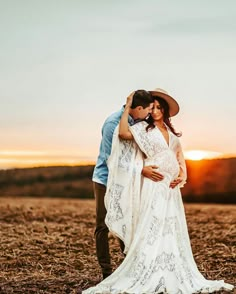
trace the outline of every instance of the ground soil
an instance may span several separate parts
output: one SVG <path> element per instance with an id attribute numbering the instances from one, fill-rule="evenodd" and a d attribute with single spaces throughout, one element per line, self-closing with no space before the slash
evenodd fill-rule
<path id="1" fill-rule="evenodd" d="M 80 293 L 84 289 L 97 283 L 102 279 L 96 258 L 94 238 L 95 214 L 95 200 L 58 199 L 42 198 L 23 198 L 1 197 L 0 203 L 0 293 Z M 232 284 L 236 285 L 236 271 L 235 260 L 236 250 L 235 246 L 236 226 L 236 206 L 231 205 L 191 204 L 185 204 L 186 215 L 193 253 L 199 269 L 207 279 L 223 279 Z M 110 236 L 112 262 L 114 269 L 121 263 L 123 258 L 117 241 L 114 237 Z"/>

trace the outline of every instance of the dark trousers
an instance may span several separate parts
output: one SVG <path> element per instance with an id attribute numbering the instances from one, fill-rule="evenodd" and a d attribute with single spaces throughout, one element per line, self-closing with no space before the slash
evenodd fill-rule
<path id="1" fill-rule="evenodd" d="M 96 248 L 96 252 L 98 261 L 102 270 L 103 275 L 104 274 L 109 274 L 113 271 L 111 266 L 109 249 L 108 234 L 109 231 L 105 223 L 106 210 L 104 202 L 104 197 L 106 192 L 106 188 L 104 185 L 97 183 L 93 182 L 93 186 L 96 203 L 96 228 L 95 232 Z M 120 245 L 122 252 L 124 249 L 124 244 L 120 239 Z"/>

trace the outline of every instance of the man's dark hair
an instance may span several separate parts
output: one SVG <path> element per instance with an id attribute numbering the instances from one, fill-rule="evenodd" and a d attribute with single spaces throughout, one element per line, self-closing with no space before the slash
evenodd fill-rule
<path id="1" fill-rule="evenodd" d="M 139 106 L 142 106 L 144 108 L 148 107 L 151 104 L 149 103 L 153 103 L 153 98 L 151 94 L 148 91 L 144 90 L 136 90 L 133 96 L 133 101 L 131 107 L 133 109 Z"/>

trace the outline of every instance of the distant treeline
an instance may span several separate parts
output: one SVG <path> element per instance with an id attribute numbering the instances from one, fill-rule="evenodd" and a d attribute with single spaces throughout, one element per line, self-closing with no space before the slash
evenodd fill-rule
<path id="1" fill-rule="evenodd" d="M 80 166 L 70 167 L 66 166 L 58 167 L 48 167 L 28 168 L 20 169 L 0 170 L 0 196 L 29 196 L 52 197 L 81 198 L 93 198 L 91 178 L 94 166 L 89 166 Z"/>
<path id="2" fill-rule="evenodd" d="M 93 198 L 92 183 L 91 179 L 94 167 L 92 164 L 87 166 L 80 166 L 70 167 L 66 166 L 58 167 L 47 167 L 1 170 L 0 171 L 0 196 L 29 196 L 52 197 L 79 198 Z M 188 179 L 187 183 L 182 190 L 183 198 L 185 202 L 197 202 L 220 203 L 236 203 L 236 158 L 222 159 L 195 161 L 187 161 Z"/>
<path id="3" fill-rule="evenodd" d="M 197 202 L 220 203 L 236 203 L 236 158 L 226 158 L 224 159 L 201 160 L 199 161 L 186 161 L 187 165 L 187 169 L 188 177 L 187 183 L 182 190 L 183 197 L 186 202 Z"/>

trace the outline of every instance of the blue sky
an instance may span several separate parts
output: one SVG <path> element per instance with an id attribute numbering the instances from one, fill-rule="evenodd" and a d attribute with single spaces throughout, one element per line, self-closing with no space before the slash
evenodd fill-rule
<path id="1" fill-rule="evenodd" d="M 14 160 L 22 164 L 47 158 L 53 160 L 59 158 L 72 163 L 82 160 L 96 160 L 101 136 L 100 131 L 104 119 L 111 113 L 119 109 L 131 91 L 142 88 L 149 89 L 160 87 L 166 90 L 178 100 L 181 108 L 180 114 L 172 120 L 177 130 L 182 131 L 183 136 L 181 140 L 184 150 L 201 149 L 230 154 L 236 154 L 235 115 L 235 102 L 236 84 L 234 80 L 236 64 L 236 2 L 232 0 L 222 1 L 186 1 L 77 1 L 73 0 L 61 1 L 44 0 L 40 1 L 10 0 L 0 2 L 0 97 L 1 105 L 0 128 L 1 134 L 0 167 L 14 166 Z"/>

